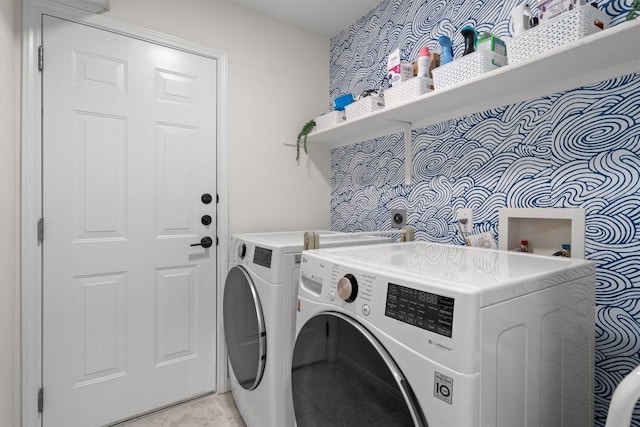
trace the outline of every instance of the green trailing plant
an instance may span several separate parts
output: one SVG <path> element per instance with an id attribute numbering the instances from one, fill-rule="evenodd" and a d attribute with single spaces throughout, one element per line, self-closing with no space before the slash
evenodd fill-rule
<path id="1" fill-rule="evenodd" d="M 305 123 L 302 128 L 297 137 L 296 152 L 296 161 L 298 161 L 300 157 L 300 147 L 302 143 L 305 153 L 307 153 L 307 138 L 308 134 L 312 131 L 316 124 L 313 119 Z"/>
<path id="2" fill-rule="evenodd" d="M 626 20 L 632 20 L 639 16 L 640 6 L 640 0 L 636 0 L 631 4 L 631 9 L 628 14 L 626 18 Z"/>

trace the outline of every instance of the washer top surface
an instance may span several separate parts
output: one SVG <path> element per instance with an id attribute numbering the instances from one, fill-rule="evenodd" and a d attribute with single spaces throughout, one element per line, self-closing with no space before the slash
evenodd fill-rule
<path id="1" fill-rule="evenodd" d="M 277 250 L 281 253 L 299 253 L 303 251 L 304 247 L 304 235 L 305 231 L 292 231 L 288 232 L 245 233 L 233 235 L 237 239 L 249 243 L 262 246 L 268 249 Z M 325 230 L 313 230 L 319 234 L 321 247 L 330 247 L 347 246 L 364 242 L 377 243 L 389 242 L 389 239 L 378 236 L 353 236 L 347 233 Z"/>
<path id="2" fill-rule="evenodd" d="M 320 258 L 346 271 L 351 268 L 369 272 L 390 280 L 410 280 L 454 292 L 469 294 L 485 294 L 485 303 L 498 301 L 592 274 L 596 271 L 593 262 L 572 258 L 544 256 L 534 254 L 422 242 L 408 242 L 383 245 L 323 249 L 309 252 L 307 257 Z"/>

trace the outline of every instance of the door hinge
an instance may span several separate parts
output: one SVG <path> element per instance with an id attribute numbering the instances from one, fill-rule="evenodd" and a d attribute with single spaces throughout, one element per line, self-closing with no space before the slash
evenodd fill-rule
<path id="1" fill-rule="evenodd" d="M 42 243 L 44 238 L 44 222 L 43 218 L 41 218 L 38 220 L 37 227 L 37 238 L 39 243 Z"/>
<path id="2" fill-rule="evenodd" d="M 43 55 L 43 47 L 41 44 L 38 48 L 38 69 L 39 71 L 43 71 L 43 65 L 44 67 L 43 60 L 44 60 Z"/>
<path id="3" fill-rule="evenodd" d="M 40 388 L 38 392 L 38 411 L 39 413 L 43 413 L 44 394 L 43 389 L 44 388 Z"/>

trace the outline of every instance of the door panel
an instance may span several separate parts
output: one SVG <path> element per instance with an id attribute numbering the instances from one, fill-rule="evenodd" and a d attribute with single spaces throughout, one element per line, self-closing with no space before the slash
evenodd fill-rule
<path id="1" fill-rule="evenodd" d="M 126 162 L 127 145 L 126 134 L 127 123 L 125 118 L 108 116 L 83 112 L 74 112 L 76 125 L 75 149 L 78 154 L 75 165 L 77 212 L 77 228 L 76 239 L 126 238 L 127 183 Z"/>
<path id="2" fill-rule="evenodd" d="M 157 352 L 156 364 L 163 364 L 175 362 L 188 358 L 195 357 L 197 354 L 195 337 L 197 336 L 196 309 L 196 272 L 194 267 L 177 268 L 165 269 L 158 271 L 156 276 L 157 314 L 156 332 Z"/>
<path id="3" fill-rule="evenodd" d="M 216 218 L 215 203 L 204 205 L 199 198 L 204 193 L 216 193 L 216 64 L 215 60 L 47 16 L 43 18 L 43 43 L 46 60 L 43 81 L 43 213 L 46 229 L 43 252 L 43 384 L 45 391 L 43 426 L 85 426 L 102 425 L 215 390 L 216 248 L 191 247 L 207 234 L 215 240 L 215 223 L 207 227 L 199 222 L 203 214 Z"/>
<path id="4" fill-rule="evenodd" d="M 190 194 L 190 172 L 196 165 L 197 158 L 193 157 L 198 153 L 193 146 L 196 135 L 196 129 L 174 125 L 159 123 L 156 130 L 158 151 L 157 166 L 158 173 L 157 177 L 158 199 L 159 197 L 158 212 L 159 225 L 158 236 L 184 235 L 188 234 L 196 237 L 195 231 L 199 221 L 195 214 L 190 211 L 190 200 L 199 198 L 197 194 Z"/>
<path id="5" fill-rule="evenodd" d="M 118 274 L 108 274 L 85 277 L 76 277 L 74 281 L 73 310 L 73 339 L 74 343 L 73 354 L 74 376 L 75 386 L 81 386 L 93 382 L 104 381 L 115 377 L 124 375 L 126 370 L 125 361 L 126 338 L 125 331 L 125 295 L 127 278 L 124 273 Z"/>
<path id="6" fill-rule="evenodd" d="M 73 52 L 75 67 L 74 79 L 76 85 L 92 89 L 108 90 L 125 93 L 126 89 L 127 66 L 128 62 L 117 58 L 111 58 L 87 52 L 77 51 Z"/>

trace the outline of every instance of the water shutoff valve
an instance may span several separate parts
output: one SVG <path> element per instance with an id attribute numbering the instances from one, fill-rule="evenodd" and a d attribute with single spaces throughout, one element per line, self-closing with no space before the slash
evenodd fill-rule
<path id="1" fill-rule="evenodd" d="M 569 244 L 562 244 L 560 250 L 552 254 L 555 256 L 570 257 L 571 255 L 571 245 Z"/>

